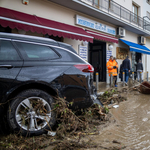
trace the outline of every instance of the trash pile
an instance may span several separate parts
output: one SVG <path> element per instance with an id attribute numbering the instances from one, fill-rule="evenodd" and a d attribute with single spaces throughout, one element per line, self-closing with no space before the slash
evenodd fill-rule
<path id="1" fill-rule="evenodd" d="M 103 93 L 103 94 L 98 96 L 98 97 L 103 104 L 109 108 L 110 108 L 115 105 L 120 103 L 120 102 L 128 100 L 127 99 L 127 97 L 121 95 L 121 93 L 128 92 L 126 90 L 128 89 L 126 88 L 121 89 L 121 91 L 118 91 L 117 88 L 112 88 L 110 89 L 109 89 Z"/>
<path id="2" fill-rule="evenodd" d="M 150 83 L 146 81 L 144 81 L 140 86 L 140 92 L 144 94 L 150 94 Z"/>
<path id="3" fill-rule="evenodd" d="M 99 146 L 98 145 L 90 141 L 84 141 L 83 142 L 82 137 L 88 135 L 92 135 L 99 134 L 97 127 L 102 124 L 105 124 L 105 122 L 109 121 L 109 120 L 111 116 L 109 112 L 109 108 L 108 105 L 113 103 L 113 104 L 121 102 L 126 100 L 126 98 L 121 96 L 117 90 L 115 89 L 110 89 L 103 94 L 98 97 L 104 105 L 104 107 L 99 106 L 101 105 L 96 104 L 86 109 L 74 110 L 70 109 L 70 106 L 74 103 L 70 102 L 68 102 L 64 99 L 55 97 L 56 103 L 55 102 L 55 107 L 53 111 L 55 111 L 57 120 L 57 123 L 55 127 L 55 132 L 53 128 L 53 130 L 48 131 L 48 134 L 40 135 L 42 136 L 32 137 L 24 137 L 20 135 L 12 134 L 10 134 L 6 136 L 1 136 L 0 139 L 0 148 L 1 150 L 5 149 L 14 150 L 18 149 L 21 150 L 29 150 L 34 149 L 32 150 L 41 149 L 45 149 L 46 147 L 50 147 L 50 149 L 57 150 L 73 150 L 81 148 L 96 148 Z"/>

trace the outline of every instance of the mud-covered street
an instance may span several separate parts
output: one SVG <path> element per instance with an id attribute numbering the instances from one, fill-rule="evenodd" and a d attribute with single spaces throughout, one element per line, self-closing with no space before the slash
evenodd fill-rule
<path id="1" fill-rule="evenodd" d="M 37 149 L 50 150 L 48 149 L 62 150 L 66 149 L 71 150 L 77 149 L 102 150 L 149 150 L 150 148 L 150 133 L 149 135 L 150 130 L 149 125 L 150 127 L 150 96 L 145 94 L 140 93 L 137 89 L 133 90 L 125 87 L 125 91 L 119 94 L 117 98 L 120 101 L 117 108 L 110 107 L 109 112 L 107 115 L 108 119 L 101 121 L 99 117 L 91 116 L 91 107 L 88 112 L 88 115 L 83 117 L 88 120 L 89 114 L 91 121 L 88 121 L 89 125 L 85 131 L 82 128 L 83 121 L 77 123 L 78 129 L 75 133 L 71 135 L 71 129 L 69 132 L 69 128 L 64 132 L 64 129 L 57 130 L 56 136 L 52 137 L 47 135 L 44 135 L 32 137 L 20 137 L 16 135 L 2 135 L 0 143 L 0 148 L 13 149 L 11 150 L 18 149 L 26 149 L 28 150 L 33 149 Z M 109 95 L 108 88 L 105 92 L 101 98 L 104 98 L 105 94 Z M 64 127 L 68 127 L 67 122 L 64 125 Z M 108 99 L 107 97 L 107 104 L 109 104 Z M 78 121 L 78 117 L 74 116 L 77 120 Z M 110 89 L 111 92 L 115 89 Z M 63 134 L 62 133 L 66 136 L 59 136 Z M 123 89 L 117 88 L 121 91 Z M 125 99 L 127 96 L 127 102 Z M 63 111 L 63 107 L 59 107 L 62 109 Z M 61 137 L 61 141 L 59 138 L 57 137 Z M 114 102 L 115 104 L 115 100 L 113 97 Z M 98 116 L 102 113 L 98 114 Z M 97 123 L 94 125 L 93 123 Z M 66 131 L 69 133 L 65 133 Z M 76 124 L 76 122 L 73 123 Z M 81 127 L 81 132 L 80 130 Z"/>
<path id="2" fill-rule="evenodd" d="M 131 94 L 128 94 L 128 101 L 121 103 L 120 103 L 118 108 L 112 108 L 111 111 L 116 121 L 114 124 L 111 124 L 107 127 L 100 131 L 100 135 L 87 136 L 91 139 L 100 145 L 100 147 L 96 149 L 113 149 L 113 147 L 117 147 L 121 149 L 130 150 L 138 149 L 139 150 L 149 150 L 150 148 L 150 97 L 149 95 L 145 95 L 137 92 L 131 92 Z"/>

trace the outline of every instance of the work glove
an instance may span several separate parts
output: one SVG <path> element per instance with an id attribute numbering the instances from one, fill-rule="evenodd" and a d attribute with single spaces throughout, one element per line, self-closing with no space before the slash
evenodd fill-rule
<path id="1" fill-rule="evenodd" d="M 116 67 L 117 66 L 113 66 L 114 70 Z"/>

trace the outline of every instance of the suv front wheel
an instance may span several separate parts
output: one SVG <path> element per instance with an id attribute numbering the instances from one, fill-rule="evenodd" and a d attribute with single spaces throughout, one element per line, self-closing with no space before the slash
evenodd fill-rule
<path id="1" fill-rule="evenodd" d="M 24 91 L 17 95 L 14 99 L 10 104 L 7 115 L 8 123 L 11 129 L 15 131 L 19 132 L 23 135 L 39 135 L 47 132 L 55 123 L 55 114 L 53 110 L 54 106 L 53 107 L 54 103 L 53 98 L 47 93 L 41 90 L 35 89 L 30 89 L 25 91 Z"/>

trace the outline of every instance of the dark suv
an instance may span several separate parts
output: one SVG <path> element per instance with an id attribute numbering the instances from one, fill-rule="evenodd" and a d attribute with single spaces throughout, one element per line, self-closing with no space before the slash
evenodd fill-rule
<path id="1" fill-rule="evenodd" d="M 53 126 L 55 122 L 55 113 L 51 111 L 54 107 L 54 97 L 59 97 L 63 98 L 65 97 L 67 101 L 74 103 L 72 107 L 85 108 L 91 106 L 95 97 L 94 91 L 92 74 L 93 72 L 93 67 L 88 63 L 82 59 L 70 45 L 59 42 L 46 38 L 44 38 L 14 34 L 0 33 L 0 104 L 0 114 L 3 115 L 6 111 L 7 115 L 7 120 L 10 127 L 12 129 L 15 131 L 21 131 L 25 136 L 29 131 L 30 135 L 38 135 L 46 132 L 49 126 Z"/>

